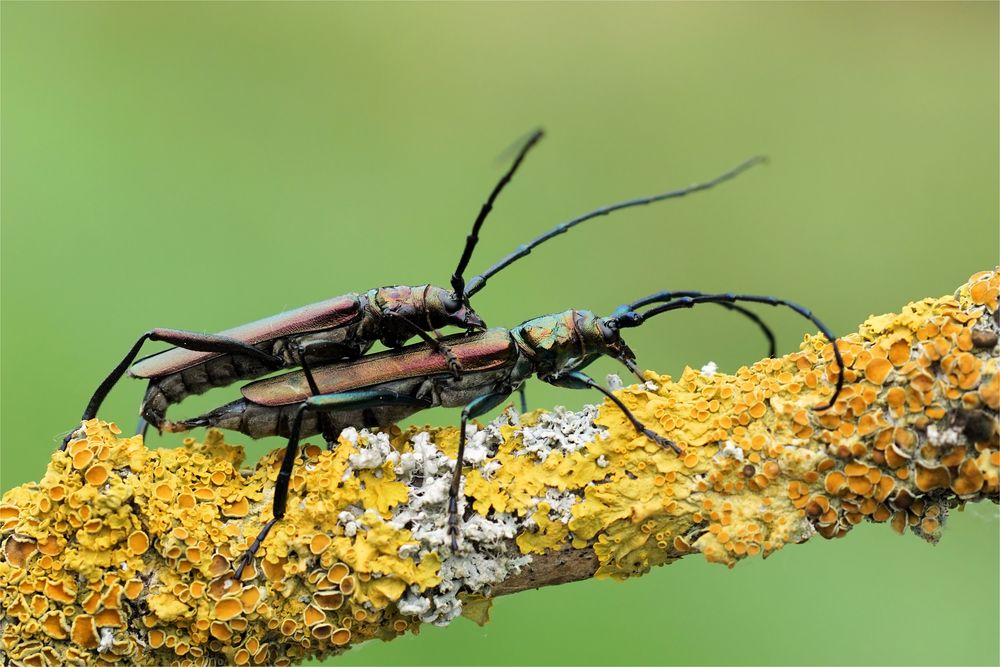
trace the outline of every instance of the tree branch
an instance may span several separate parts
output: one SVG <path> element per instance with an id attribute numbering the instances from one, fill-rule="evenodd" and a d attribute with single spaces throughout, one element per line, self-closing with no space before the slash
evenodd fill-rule
<path id="1" fill-rule="evenodd" d="M 244 449 L 224 443 L 218 431 L 176 449 L 147 450 L 140 437 L 121 438 L 115 425 L 94 420 L 85 424 L 86 436 L 54 455 L 43 479 L 5 492 L 0 509 L 0 655 L 22 664 L 167 663 L 182 659 L 240 664 L 287 664 L 344 651 L 353 643 L 418 631 L 421 622 L 445 624 L 461 612 L 484 622 L 490 597 L 595 576 L 625 579 L 695 552 L 727 566 L 815 536 L 841 537 L 862 520 L 887 524 L 936 542 L 953 506 L 987 499 L 998 502 L 1000 376 L 996 357 L 998 272 L 978 273 L 953 296 L 911 303 L 898 314 L 870 317 L 856 333 L 841 339 L 848 383 L 832 410 L 814 411 L 830 397 L 836 372 L 828 342 L 808 336 L 797 353 L 761 361 L 732 375 L 687 369 L 678 380 L 649 373 L 647 385 L 624 388 L 616 393 L 646 425 L 681 444 L 680 457 L 643 438 L 610 402 L 574 414 L 560 409 L 517 417 L 510 411 L 474 434 L 467 449 L 460 548 L 452 553 L 446 533 L 447 487 L 457 444 L 455 428 L 346 432 L 334 453 L 308 446 L 293 478 L 288 514 L 267 537 L 254 565 L 236 582 L 231 567 L 267 519 L 282 449 L 269 454 L 252 470 L 241 469 Z"/>

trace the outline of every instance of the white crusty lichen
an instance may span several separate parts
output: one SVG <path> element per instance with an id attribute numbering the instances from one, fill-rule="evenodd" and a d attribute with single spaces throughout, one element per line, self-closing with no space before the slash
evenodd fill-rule
<path id="1" fill-rule="evenodd" d="M 596 439 L 606 437 L 606 430 L 594 424 L 598 411 L 598 406 L 590 405 L 577 412 L 569 411 L 559 405 L 550 412 L 540 414 L 533 425 L 524 427 L 521 431 L 523 446 L 519 451 L 520 456 L 534 455 L 543 464 L 552 452 L 560 452 L 564 454 L 571 454 L 580 450 Z"/>
<path id="2" fill-rule="evenodd" d="M 462 519 L 457 551 L 452 550 L 448 527 L 448 500 L 455 462 L 433 444 L 427 432 L 416 433 L 402 452 L 393 448 L 387 434 L 351 429 L 343 436 L 357 445 L 359 451 L 348 458 L 353 467 L 369 469 L 380 468 L 389 462 L 398 480 L 409 488 L 409 501 L 394 508 L 387 523 L 395 529 L 410 531 L 413 541 L 399 547 L 398 556 L 419 562 L 433 554 L 444 555 L 439 572 L 441 583 L 423 590 L 412 584 L 399 602 L 398 611 L 405 616 L 415 616 L 420 622 L 445 625 L 462 613 L 462 603 L 457 594 L 470 591 L 489 597 L 491 587 L 505 580 L 531 561 L 531 557 L 520 555 L 512 543 L 518 529 L 515 515 L 503 512 L 494 512 L 487 516 L 473 514 Z M 487 457 L 501 443 L 500 427 L 509 424 L 509 417 L 503 415 L 485 427 L 469 426 L 465 460 L 474 469 L 484 467 Z M 342 523 L 347 531 L 366 530 L 366 523 L 357 521 L 358 513 L 344 512 Z M 459 493 L 459 513 L 465 514 L 465 497 Z"/>

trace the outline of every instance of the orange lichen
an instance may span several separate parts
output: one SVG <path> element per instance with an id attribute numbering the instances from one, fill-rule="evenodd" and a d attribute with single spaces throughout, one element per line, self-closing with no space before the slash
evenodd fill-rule
<path id="1" fill-rule="evenodd" d="M 339 591 L 318 591 L 313 597 L 314 603 L 319 609 L 326 610 L 337 610 L 342 606 L 344 599 L 344 595 Z"/>
<path id="2" fill-rule="evenodd" d="M 84 648 L 96 648 L 98 644 L 98 634 L 96 624 L 93 617 L 85 614 L 82 614 L 75 617 L 73 621 L 71 632 L 72 641 L 76 644 Z"/>
<path id="3" fill-rule="evenodd" d="M 310 552 L 316 555 L 322 554 L 332 542 L 331 538 L 324 534 L 318 534 L 310 541 Z"/>
<path id="4" fill-rule="evenodd" d="M 847 484 L 847 478 L 842 472 L 834 471 L 828 474 L 825 479 L 824 486 L 827 492 L 832 495 L 838 494 L 843 487 Z"/>
<path id="5" fill-rule="evenodd" d="M 1000 409 L 1000 374 L 993 374 L 988 381 L 983 383 L 979 389 L 978 393 L 979 397 L 986 406 L 995 411 Z"/>
<path id="6" fill-rule="evenodd" d="M 338 562 L 332 565 L 327 575 L 327 580 L 332 584 L 339 584 L 344 578 L 350 574 L 350 570 L 344 563 Z"/>
<path id="7" fill-rule="evenodd" d="M 30 539 L 26 539 L 16 535 L 12 535 L 4 541 L 3 549 L 6 560 L 16 568 L 25 568 L 29 557 L 36 551 L 37 547 L 35 540 Z"/>
<path id="8" fill-rule="evenodd" d="M 141 555 L 146 552 L 149 546 L 149 540 L 147 535 L 141 531 L 136 531 L 128 536 L 128 547 L 134 555 Z"/>
<path id="9" fill-rule="evenodd" d="M 871 382 L 880 385 L 884 383 L 893 366 L 892 362 L 888 359 L 884 358 L 874 358 L 865 365 L 864 370 L 866 379 Z"/>
<path id="10" fill-rule="evenodd" d="M 245 517 L 249 512 L 249 504 L 246 498 L 240 498 L 240 499 L 226 506 L 223 510 L 223 514 L 228 517 L 237 518 Z"/>
<path id="11" fill-rule="evenodd" d="M 951 482 L 949 470 L 943 466 L 933 467 L 928 467 L 918 461 L 916 464 L 916 478 L 915 482 L 918 489 L 923 492 L 928 492 L 936 489 L 947 488 Z"/>
<path id="12" fill-rule="evenodd" d="M 306 607 L 303 613 L 303 621 L 307 626 L 314 625 L 326 620 L 326 615 L 323 610 L 311 604 L 310 606 Z"/>
<path id="13" fill-rule="evenodd" d="M 952 297 L 917 301 L 896 314 L 870 317 L 856 333 L 840 338 L 848 382 L 832 410 L 814 409 L 829 399 L 836 376 L 831 345 L 821 337 L 807 337 L 797 352 L 741 368 L 733 376 L 687 369 L 678 379 L 647 373 L 656 390 L 635 386 L 617 392 L 641 421 L 680 444 L 680 457 L 650 442 L 611 404 L 602 405 L 596 421 L 607 434 L 572 451 L 553 449 L 543 458 L 525 450 L 524 434 L 537 415 L 498 427 L 503 440 L 488 457 L 500 465 L 485 476 L 480 466 L 467 474 L 465 488 L 470 513 L 505 512 L 523 523 L 513 543 L 534 557 L 568 547 L 592 552 L 598 562 L 597 577 L 628 578 L 693 552 L 730 567 L 747 556 L 766 555 L 816 532 L 835 539 L 866 519 L 934 541 L 940 537 L 948 506 L 1000 496 L 996 410 L 1000 398 L 994 326 L 986 315 L 997 300 L 998 273 L 984 271 Z M 197 663 L 209 656 L 233 664 L 289 664 L 309 655 L 331 654 L 371 637 L 390 638 L 419 626 L 414 617 L 401 618 L 396 605 L 404 593 L 437 587 L 448 551 L 406 557 L 418 546 L 412 535 L 387 523 L 393 509 L 408 502 L 410 493 L 389 459 L 376 469 L 352 469 L 348 462 L 361 445 L 343 439 L 333 452 L 307 445 L 293 474 L 288 509 L 237 582 L 232 569 L 268 516 L 282 450 L 266 455 L 254 470 L 241 471 L 242 448 L 226 445 L 215 431 L 202 444 L 188 439 L 180 449 L 147 450 L 139 438 L 119 438 L 111 426 L 93 419 L 63 453 L 56 453 L 42 483 L 8 491 L 0 505 L 0 605 L 19 630 L 3 630 L 5 648 L 43 642 L 58 648 L 57 659 L 81 655 L 85 662 Z M 430 433 L 441 451 L 454 458 L 458 438 L 454 428 Z M 395 452 L 410 451 L 415 431 L 392 430 Z M 348 507 L 357 510 L 350 534 L 336 516 Z M 141 643 L 123 628 L 138 628 Z M 570 500 L 558 509 L 552 496 Z M 144 610 L 133 620 L 126 611 Z"/>
<path id="14" fill-rule="evenodd" d="M 88 469 L 85 474 L 85 478 L 88 484 L 95 486 L 101 486 L 108 479 L 109 473 L 108 468 L 102 464 L 95 464 Z"/>
<path id="15" fill-rule="evenodd" d="M 213 615 L 221 621 L 228 621 L 238 616 L 243 613 L 243 606 L 240 600 L 235 598 L 226 598 L 219 601 L 216 605 Z"/>

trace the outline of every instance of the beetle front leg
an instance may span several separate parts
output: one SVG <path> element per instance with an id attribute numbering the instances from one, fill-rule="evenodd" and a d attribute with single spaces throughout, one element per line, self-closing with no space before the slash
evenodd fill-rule
<path id="1" fill-rule="evenodd" d="M 156 328 L 144 333 L 136 342 L 122 360 L 100 384 L 91 398 L 82 416 L 81 422 L 95 417 L 103 401 L 125 373 L 137 356 L 144 342 L 148 340 L 166 342 L 181 348 L 201 352 L 216 352 L 226 354 L 242 354 L 259 360 L 275 369 L 281 368 L 283 364 L 281 360 L 254 347 L 247 343 L 223 336 L 175 329 Z M 64 450 L 73 436 L 73 431 L 64 438 L 60 450 Z"/>
<path id="2" fill-rule="evenodd" d="M 409 328 L 426 343 L 430 345 L 434 350 L 442 354 L 445 358 L 452 375 L 457 379 L 460 377 L 463 370 L 460 362 L 451 350 L 437 338 L 433 337 L 406 317 L 398 313 L 391 311 L 386 311 L 384 314 L 395 320 L 405 324 Z"/>
<path id="3" fill-rule="evenodd" d="M 665 448 L 669 448 L 678 454 L 682 453 L 681 449 L 672 441 L 659 435 L 647 427 L 625 406 L 623 402 L 610 391 L 602 386 L 592 378 L 579 371 L 570 371 L 565 373 L 541 378 L 545 381 L 556 386 L 573 389 L 595 389 L 599 391 L 615 404 L 631 422 L 638 432 Z"/>

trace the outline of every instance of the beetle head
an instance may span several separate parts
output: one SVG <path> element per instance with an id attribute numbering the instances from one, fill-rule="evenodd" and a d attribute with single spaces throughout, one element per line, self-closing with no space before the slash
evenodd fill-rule
<path id="1" fill-rule="evenodd" d="M 458 296 L 454 293 L 446 289 L 437 287 L 430 287 L 427 293 L 427 303 L 428 315 L 435 328 L 440 328 L 446 326 L 453 326 L 472 331 L 485 331 L 487 328 L 486 324 L 472 308 L 467 298 Z"/>
<path id="2" fill-rule="evenodd" d="M 623 363 L 631 369 L 634 365 L 635 361 L 635 354 L 627 344 L 621 337 L 620 330 L 616 325 L 615 320 L 608 318 L 602 318 L 594 317 L 594 327 L 599 336 L 608 356 L 611 356 Z"/>
<path id="3" fill-rule="evenodd" d="M 585 357 L 592 359 L 599 355 L 612 357 L 620 361 L 630 368 L 634 365 L 635 356 L 633 352 L 621 337 L 618 328 L 609 323 L 608 319 L 599 317 L 590 311 L 575 311 L 575 328 L 581 340 Z"/>
<path id="4" fill-rule="evenodd" d="M 594 328 L 601 339 L 607 355 L 616 359 L 628 368 L 641 381 L 645 379 L 635 361 L 636 357 L 634 353 L 620 335 L 620 320 L 613 316 L 606 318 L 595 318 Z"/>

